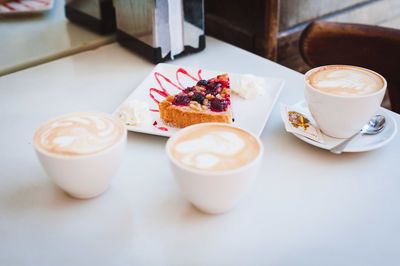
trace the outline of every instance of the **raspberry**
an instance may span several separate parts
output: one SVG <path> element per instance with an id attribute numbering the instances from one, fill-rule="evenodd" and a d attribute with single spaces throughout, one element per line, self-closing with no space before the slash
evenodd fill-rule
<path id="1" fill-rule="evenodd" d="M 214 83 L 209 83 L 207 87 L 212 89 L 216 89 L 222 86 L 222 83 L 218 82 L 212 82 Z"/>
<path id="2" fill-rule="evenodd" d="M 210 82 L 207 86 L 205 92 L 206 96 L 208 94 L 214 95 L 212 96 L 216 96 L 220 91 L 220 87 L 221 89 L 222 84 L 218 82 Z"/>
<path id="3" fill-rule="evenodd" d="M 187 94 L 188 93 L 195 90 L 194 87 L 188 87 L 184 90 L 182 91 Z"/>
<path id="4" fill-rule="evenodd" d="M 205 94 L 205 95 L 209 94 L 215 96 L 218 94 L 217 90 L 210 89 L 206 89 Z"/>
<path id="5" fill-rule="evenodd" d="M 210 100 L 210 109 L 213 111 L 222 112 L 220 111 L 225 111 L 229 103 L 228 101 L 221 99 L 215 98 Z"/>
<path id="6" fill-rule="evenodd" d="M 190 101 L 191 101 L 190 97 L 186 96 L 176 96 L 173 102 L 174 105 L 180 105 L 185 106 L 189 105 Z"/>

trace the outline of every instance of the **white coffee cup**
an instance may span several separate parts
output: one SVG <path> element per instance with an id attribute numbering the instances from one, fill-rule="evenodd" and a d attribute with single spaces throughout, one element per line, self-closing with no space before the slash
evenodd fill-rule
<path id="1" fill-rule="evenodd" d="M 206 213 L 217 214 L 226 212 L 234 208 L 250 188 L 254 180 L 257 175 L 263 153 L 263 146 L 259 139 L 250 133 L 238 128 L 252 138 L 258 147 L 257 153 L 252 160 L 240 167 L 229 170 L 200 170 L 186 165 L 175 158 L 171 151 L 171 147 L 181 138 L 187 134 L 191 134 L 192 130 L 206 129 L 211 126 L 210 130 L 216 132 L 211 128 L 216 125 L 225 128 L 237 128 L 230 125 L 219 123 L 203 123 L 184 128 L 169 139 L 166 145 L 166 152 L 168 156 L 173 174 L 185 198 L 199 209 Z"/>
<path id="2" fill-rule="evenodd" d="M 379 74 L 373 71 L 367 69 L 354 66 L 338 65 L 329 65 L 315 68 L 308 71 L 304 77 L 305 88 L 304 93 L 308 107 L 314 119 L 323 133 L 332 137 L 339 138 L 348 138 L 360 130 L 377 112 L 384 96 L 387 85 L 386 80 Z M 357 82 L 362 83 L 363 77 L 352 77 L 352 80 L 342 82 L 339 86 L 349 86 L 349 91 L 341 92 L 329 92 L 316 88 L 316 85 L 311 85 L 312 81 L 310 79 L 315 73 L 322 72 L 329 70 L 334 71 L 335 68 L 341 71 L 354 71 L 369 75 L 372 81 L 376 78 L 376 81 L 381 81 L 381 85 L 374 90 L 362 94 L 352 87 L 359 88 L 369 88 L 368 81 L 363 84 L 358 84 Z M 335 74 L 326 81 L 322 75 L 321 81 L 323 85 L 335 83 Z M 336 73 L 338 77 L 341 74 Z"/>
<path id="3" fill-rule="evenodd" d="M 40 128 L 36 132 L 34 139 L 34 144 L 37 155 L 43 167 L 50 178 L 62 189 L 75 198 L 86 199 L 98 196 L 106 190 L 111 180 L 114 176 L 122 161 L 126 145 L 127 133 L 124 125 L 116 118 L 108 114 L 100 113 L 89 113 L 84 112 L 80 113 L 75 113 L 53 119 L 46 123 Z M 90 114 L 93 118 L 97 115 L 113 120 L 116 126 L 121 130 L 110 145 L 106 146 L 101 151 L 95 151 L 95 146 L 92 152 L 85 154 L 71 154 L 64 152 L 57 151 L 57 152 L 47 149 L 47 146 L 40 144 L 40 130 L 47 124 L 59 121 L 58 119 L 75 115 L 78 117 L 82 114 Z"/>

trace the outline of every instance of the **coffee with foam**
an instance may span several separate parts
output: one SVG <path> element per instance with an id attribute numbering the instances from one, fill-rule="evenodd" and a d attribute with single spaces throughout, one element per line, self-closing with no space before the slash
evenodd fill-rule
<path id="1" fill-rule="evenodd" d="M 240 129 L 224 125 L 219 125 L 214 124 L 200 127 L 196 127 L 179 136 L 170 146 L 170 153 L 177 161 L 184 165 L 198 170 L 209 171 L 216 171 L 231 170 L 246 165 L 255 159 L 260 152 L 260 147 L 255 137 L 248 133 Z"/>
<path id="2" fill-rule="evenodd" d="M 61 155 L 72 156 L 87 155 L 96 153 L 104 150 L 112 146 L 120 141 L 124 135 L 125 129 L 123 124 L 116 118 L 108 114 L 91 112 L 80 112 L 73 113 L 56 118 L 42 125 L 36 132 L 33 140 L 36 147 L 46 152 Z"/>
<path id="3" fill-rule="evenodd" d="M 316 89 L 328 93 L 343 96 L 360 96 L 372 94 L 378 91 L 384 87 L 384 82 L 382 78 L 372 71 L 358 67 L 339 65 L 333 65 L 329 66 L 325 66 L 318 69 L 307 74 L 306 79 L 311 86 Z"/>

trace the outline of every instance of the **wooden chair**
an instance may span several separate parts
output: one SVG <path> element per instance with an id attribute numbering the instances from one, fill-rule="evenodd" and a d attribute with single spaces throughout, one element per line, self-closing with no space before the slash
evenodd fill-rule
<path id="1" fill-rule="evenodd" d="M 392 110 L 400 114 L 400 30 L 375 26 L 356 24 L 315 21 L 308 25 L 302 33 L 299 42 L 299 47 L 301 55 L 306 63 L 311 67 L 316 67 L 321 65 L 338 64 L 354 65 L 364 67 L 375 71 L 384 76 L 388 83 L 388 90 Z"/>

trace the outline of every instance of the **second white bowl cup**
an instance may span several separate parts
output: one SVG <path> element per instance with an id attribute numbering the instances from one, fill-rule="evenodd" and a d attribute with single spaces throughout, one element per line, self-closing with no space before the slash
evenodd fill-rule
<path id="1" fill-rule="evenodd" d="M 251 135 L 256 138 L 260 148 L 257 157 L 246 165 L 232 170 L 224 171 L 203 171 L 194 169 L 181 164 L 171 155 L 170 148 L 171 144 L 182 134 L 194 127 L 205 126 L 210 123 L 204 123 L 191 126 L 183 129 L 170 138 L 166 145 L 166 150 L 170 163 L 172 171 L 179 186 L 185 198 L 199 209 L 206 213 L 217 214 L 223 213 L 229 211 L 235 207 L 243 196 L 247 193 L 254 181 L 258 172 L 264 149 L 262 144 L 258 138 L 248 132 Z"/>

